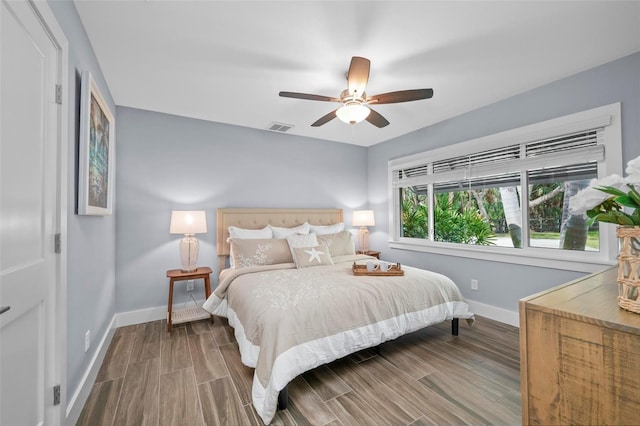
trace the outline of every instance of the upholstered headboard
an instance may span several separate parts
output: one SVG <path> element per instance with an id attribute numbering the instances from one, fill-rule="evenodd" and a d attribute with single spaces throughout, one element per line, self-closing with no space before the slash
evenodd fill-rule
<path id="1" fill-rule="evenodd" d="M 313 225 L 328 225 L 343 221 L 343 209 L 314 209 L 302 208 L 298 209 L 250 208 L 218 208 L 217 213 L 217 253 L 219 261 L 219 271 L 224 269 L 227 258 L 230 253 L 230 246 L 227 240 L 229 236 L 228 227 L 233 226 L 248 229 L 260 229 L 270 224 L 274 226 L 285 227 L 293 227 L 307 222 Z"/>

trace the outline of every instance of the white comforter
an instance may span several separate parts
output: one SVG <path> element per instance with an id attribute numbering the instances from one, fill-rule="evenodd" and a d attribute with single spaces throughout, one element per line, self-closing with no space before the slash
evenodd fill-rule
<path id="1" fill-rule="evenodd" d="M 352 262 L 372 259 L 364 256 L 342 256 L 334 259 L 335 265 L 298 269 L 292 264 L 284 264 L 222 271 L 219 285 L 204 305 L 205 309 L 214 314 L 227 317 L 239 344 L 242 362 L 255 369 L 252 392 L 253 405 L 265 424 L 269 424 L 275 414 L 278 394 L 292 379 L 304 372 L 362 349 L 371 347 L 424 327 L 455 318 L 473 319 L 473 315 L 459 290 L 450 279 L 440 274 L 403 266 L 405 277 L 387 277 L 353 276 L 351 269 Z"/>

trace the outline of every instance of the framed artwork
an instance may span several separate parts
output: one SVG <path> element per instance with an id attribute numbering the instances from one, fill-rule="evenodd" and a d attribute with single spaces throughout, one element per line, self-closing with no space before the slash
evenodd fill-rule
<path id="1" fill-rule="evenodd" d="M 112 215 L 112 204 L 113 200 L 115 159 L 114 146 L 115 120 L 90 73 L 86 71 L 82 73 L 80 107 L 80 122 L 78 182 L 78 215 Z"/>

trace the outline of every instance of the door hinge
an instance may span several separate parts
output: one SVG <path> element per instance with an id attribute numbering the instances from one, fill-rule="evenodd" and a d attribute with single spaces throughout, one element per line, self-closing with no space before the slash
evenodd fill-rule
<path id="1" fill-rule="evenodd" d="M 62 104 L 62 85 L 60 84 L 56 84 L 55 91 L 55 100 L 57 104 Z"/>
<path id="2" fill-rule="evenodd" d="M 60 403 L 61 393 L 61 389 L 60 385 L 57 385 L 53 387 L 53 405 L 59 405 Z"/>
<path id="3" fill-rule="evenodd" d="M 60 233 L 56 233 L 54 237 L 54 251 L 56 254 L 60 254 L 61 252 L 61 235 Z"/>

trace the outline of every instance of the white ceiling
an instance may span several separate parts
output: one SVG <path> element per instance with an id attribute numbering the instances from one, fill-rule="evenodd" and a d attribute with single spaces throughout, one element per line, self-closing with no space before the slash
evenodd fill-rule
<path id="1" fill-rule="evenodd" d="M 526 2 L 444 1 L 142 1 L 75 0 L 76 5 L 116 104 L 120 105 L 265 130 L 274 121 L 296 126 L 287 133 L 366 146 L 376 144 L 607 62 L 640 51 L 640 2 L 592 1 L 530 1 Z M 372 60 L 367 94 L 418 88 L 434 88 L 433 99 L 373 107 L 392 123 L 381 130 L 366 122 L 351 126 L 336 119 L 317 129 L 309 125 L 339 105 L 333 103 L 281 98 L 278 91 L 302 92 L 337 97 L 346 86 L 345 74 L 352 56 L 363 56 Z"/>

